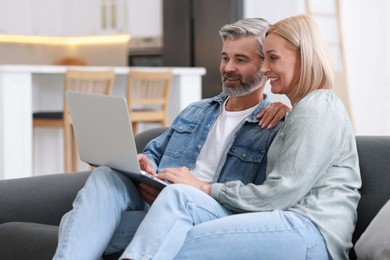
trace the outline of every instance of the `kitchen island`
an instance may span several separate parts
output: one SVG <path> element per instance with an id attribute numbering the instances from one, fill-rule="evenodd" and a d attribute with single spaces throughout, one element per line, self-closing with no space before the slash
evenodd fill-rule
<path id="1" fill-rule="evenodd" d="M 93 70 L 100 70 L 113 69 L 116 75 L 114 84 L 113 95 L 125 96 L 128 72 L 133 69 L 152 70 L 158 70 L 171 69 L 173 74 L 169 111 L 169 121 L 171 122 L 178 113 L 189 104 L 201 99 L 202 77 L 207 71 L 203 68 L 184 68 L 174 67 L 170 68 L 154 67 L 88 67 L 32 65 L 0 65 L 0 179 L 27 177 L 37 174 L 47 174 L 63 172 L 63 139 L 62 129 L 36 129 L 33 134 L 32 121 L 32 114 L 36 111 L 62 110 L 64 100 L 63 89 L 65 72 L 67 68 Z"/>

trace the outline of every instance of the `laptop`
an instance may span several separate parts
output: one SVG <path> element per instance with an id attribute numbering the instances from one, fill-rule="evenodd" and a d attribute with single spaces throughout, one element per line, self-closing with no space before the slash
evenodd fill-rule
<path id="1" fill-rule="evenodd" d="M 69 109 L 72 118 L 72 122 L 79 154 L 81 160 L 86 163 L 93 166 L 106 166 L 116 170 L 127 176 L 136 182 L 143 182 L 162 190 L 168 183 L 140 169 L 137 157 L 137 152 L 129 114 L 127 102 L 124 97 L 83 93 L 82 92 L 68 91 L 66 96 Z"/>

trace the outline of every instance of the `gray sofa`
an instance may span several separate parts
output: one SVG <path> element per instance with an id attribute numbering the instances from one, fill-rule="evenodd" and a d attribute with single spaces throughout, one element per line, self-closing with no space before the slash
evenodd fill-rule
<path id="1" fill-rule="evenodd" d="M 77 193 L 84 184 L 90 172 L 81 172 L 72 174 L 58 174 L 0 181 L 0 259 L 10 260 L 15 259 L 26 259 L 40 260 L 51 259 L 56 248 L 58 227 L 62 215 L 71 209 L 71 204 Z M 363 184 L 361 191 L 362 197 L 358 207 L 358 220 L 353 237 L 354 244 L 382 206 L 390 199 L 390 136 L 383 137 L 377 136 L 357 136 L 357 141 L 361 172 Z M 165 128 L 157 128 L 140 133 L 136 137 L 137 148 L 140 152 L 149 140 L 163 132 Z M 105 259 L 118 259 L 119 253 L 103 257 Z M 349 259 L 356 259 L 355 252 L 351 250 Z"/>

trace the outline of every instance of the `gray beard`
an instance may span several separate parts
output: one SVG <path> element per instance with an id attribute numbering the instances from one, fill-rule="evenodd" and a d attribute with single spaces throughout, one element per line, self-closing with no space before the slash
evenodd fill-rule
<path id="1" fill-rule="evenodd" d="M 253 76 L 254 77 L 249 78 L 247 82 L 241 82 L 240 86 L 238 87 L 231 87 L 226 84 L 222 81 L 222 88 L 223 92 L 229 96 L 233 97 L 237 97 L 244 96 L 258 89 L 262 86 L 263 77 L 262 73 L 259 73 Z"/>

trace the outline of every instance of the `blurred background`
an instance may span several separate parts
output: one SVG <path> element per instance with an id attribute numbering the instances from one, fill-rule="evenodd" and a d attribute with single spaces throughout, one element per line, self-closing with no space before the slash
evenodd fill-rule
<path id="1" fill-rule="evenodd" d="M 342 98 L 352 118 L 356 134 L 365 135 L 390 135 L 390 107 L 386 104 L 390 97 L 390 21 L 387 14 L 390 13 L 390 3 L 385 0 L 245 0 L 68 0 L 1 0 L 0 5 L 0 64 L 25 64 L 48 65 L 58 64 L 68 58 L 78 58 L 87 65 L 98 66 L 145 66 L 204 67 L 208 70 L 202 81 L 202 97 L 209 97 L 220 92 L 220 77 L 218 72 L 221 44 L 218 31 L 222 25 L 246 17 L 262 17 L 273 23 L 288 16 L 310 12 L 317 19 L 328 38 L 337 75 L 336 90 Z M 274 100 L 285 100 L 284 97 L 274 96 Z M 93 36 L 92 40 L 83 36 Z"/>

